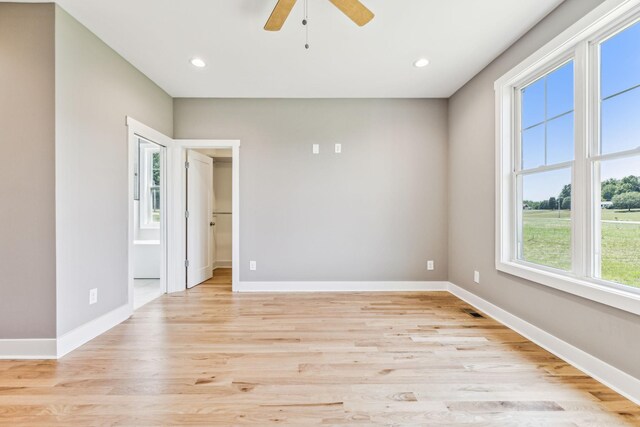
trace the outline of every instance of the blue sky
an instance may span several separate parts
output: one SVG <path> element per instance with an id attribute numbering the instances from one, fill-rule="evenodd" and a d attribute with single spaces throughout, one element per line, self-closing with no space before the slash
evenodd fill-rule
<path id="1" fill-rule="evenodd" d="M 551 165 L 572 160 L 574 156 L 574 62 L 570 61 L 548 75 L 523 89 L 522 100 L 522 166 L 526 169 L 546 165 Z M 640 87 L 634 87 L 640 85 L 640 22 L 601 44 L 601 141 L 603 153 L 611 153 L 640 147 Z M 571 182 L 570 169 L 525 176 L 524 181 L 524 199 L 538 201 L 557 195 L 565 184 Z M 623 177 L 629 175 L 640 175 L 640 156 L 632 159 L 604 162 L 602 168 L 602 179 Z"/>

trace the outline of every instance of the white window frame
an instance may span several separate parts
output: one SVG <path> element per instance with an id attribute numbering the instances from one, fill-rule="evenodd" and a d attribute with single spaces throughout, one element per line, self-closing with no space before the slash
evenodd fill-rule
<path id="1" fill-rule="evenodd" d="M 634 150 L 610 155 L 594 156 L 598 141 L 599 105 L 598 93 L 592 89 L 599 86 L 597 70 L 598 66 L 597 46 L 599 42 L 630 24 L 640 16 L 640 0 L 607 0 L 579 21 L 495 82 L 496 102 L 496 264 L 497 270 L 633 313 L 640 314 L 640 292 L 634 288 L 594 278 L 596 262 L 594 255 L 598 223 L 595 218 L 594 201 L 590 183 L 596 178 L 593 166 L 596 161 L 628 155 L 640 150 Z M 517 254 L 519 216 L 522 210 L 518 208 L 517 173 L 519 168 L 520 132 L 519 126 L 520 114 L 520 89 L 572 59 L 574 63 L 574 79 L 575 160 L 558 165 L 540 167 L 527 172 L 539 172 L 572 166 L 572 224 L 573 270 L 568 272 L 519 260 Z"/>
<path id="2" fill-rule="evenodd" d="M 152 202 L 150 195 L 150 191 L 152 180 L 152 158 L 154 153 L 161 153 L 160 147 L 151 146 L 154 144 L 149 142 L 149 146 L 142 147 L 140 150 L 140 157 L 139 161 L 140 167 L 140 184 L 139 207 L 139 227 L 142 229 L 160 229 L 160 221 L 156 222 L 152 221 Z"/>

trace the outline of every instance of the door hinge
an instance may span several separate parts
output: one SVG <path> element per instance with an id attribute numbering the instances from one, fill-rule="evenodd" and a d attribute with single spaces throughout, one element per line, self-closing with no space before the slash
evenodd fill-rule
<path id="1" fill-rule="evenodd" d="M 189 266 L 189 260 L 185 260 L 185 267 L 188 268 Z"/>
<path id="2" fill-rule="evenodd" d="M 189 169 L 190 163 L 189 165 L 189 161 L 185 161 L 185 169 Z"/>
<path id="3" fill-rule="evenodd" d="M 189 216 L 189 211 L 187 211 L 189 210 L 185 211 L 185 218 L 187 218 L 188 220 Z"/>

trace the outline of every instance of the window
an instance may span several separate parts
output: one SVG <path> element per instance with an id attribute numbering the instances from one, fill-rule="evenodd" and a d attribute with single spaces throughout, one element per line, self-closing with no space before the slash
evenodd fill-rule
<path id="1" fill-rule="evenodd" d="M 595 255 L 595 276 L 601 279 L 640 288 L 640 156 L 630 156 L 611 160 L 596 161 L 594 166 L 601 188 L 601 201 L 594 204 L 596 250 Z"/>
<path id="2" fill-rule="evenodd" d="M 595 175 L 594 232 L 595 246 L 594 261 L 594 273 L 597 278 L 634 287 L 640 289 L 640 151 L 640 66 L 640 23 L 635 23 L 598 43 L 600 72 L 598 81 L 599 104 L 597 109 L 599 118 L 600 136 L 596 141 L 594 155 L 589 158 Z"/>
<path id="3" fill-rule="evenodd" d="M 140 140 L 140 228 L 159 228 L 160 222 L 160 200 L 161 194 L 160 190 L 161 180 L 161 155 L 160 148 L 156 145 L 152 143 Z"/>
<path id="4" fill-rule="evenodd" d="M 520 111 L 521 121 L 520 140 L 521 164 L 515 168 L 518 186 L 518 199 L 522 201 L 518 224 L 518 259 L 524 261 L 570 272 L 572 264 L 571 207 L 569 202 L 571 197 L 572 162 L 574 158 L 574 83 L 573 60 L 520 89 Z"/>
<path id="5" fill-rule="evenodd" d="M 497 132 L 497 166 L 496 269 L 639 314 L 640 312 L 640 1 L 629 0 L 621 3 L 607 2 L 538 52 L 496 82 Z"/>

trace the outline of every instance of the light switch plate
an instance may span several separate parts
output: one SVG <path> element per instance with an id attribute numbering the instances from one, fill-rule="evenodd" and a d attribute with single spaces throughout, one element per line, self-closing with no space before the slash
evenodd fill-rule
<path id="1" fill-rule="evenodd" d="M 342 152 L 342 148 L 341 144 L 337 143 L 335 145 L 335 153 L 340 154 Z"/>
<path id="2" fill-rule="evenodd" d="M 320 150 L 320 148 L 319 144 L 313 144 L 312 146 L 312 150 L 313 154 L 319 154 Z"/>

